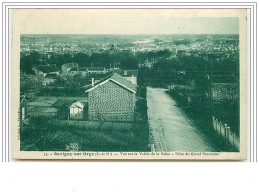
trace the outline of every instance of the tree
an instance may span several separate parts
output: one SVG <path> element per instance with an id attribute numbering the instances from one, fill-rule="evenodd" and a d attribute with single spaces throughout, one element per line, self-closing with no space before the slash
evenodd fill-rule
<path id="1" fill-rule="evenodd" d="M 22 93 L 23 93 L 30 88 L 30 80 L 26 73 L 21 73 L 20 76 L 20 89 Z"/>
<path id="2" fill-rule="evenodd" d="M 84 53 L 77 53 L 76 55 L 75 53 L 74 60 L 74 61 L 78 63 L 78 65 L 82 67 L 86 66 L 90 66 L 90 59 L 88 54 Z"/>
<path id="3" fill-rule="evenodd" d="M 27 74 L 22 72 L 20 75 L 20 89 L 22 93 L 27 93 L 25 92 L 31 89 L 41 89 L 42 85 L 43 77 L 40 75 L 27 75 Z"/>
<path id="4" fill-rule="evenodd" d="M 33 66 L 33 62 L 31 57 L 29 56 L 21 56 L 20 61 L 20 70 L 25 73 L 28 74 L 33 74 L 32 68 Z"/>
<path id="5" fill-rule="evenodd" d="M 138 63 L 137 59 L 133 57 L 129 57 L 129 58 L 122 59 L 120 62 L 121 64 L 121 68 L 124 69 L 137 69 L 138 67 Z"/>
<path id="6" fill-rule="evenodd" d="M 20 69 L 21 71 L 26 73 L 28 74 L 32 74 L 34 73 L 32 69 L 34 65 L 35 66 L 38 66 L 40 63 L 40 56 L 39 52 L 33 51 L 29 54 L 31 55 L 26 56 L 22 54 L 21 53 L 20 62 Z"/>
<path id="7" fill-rule="evenodd" d="M 167 49 L 163 50 L 161 50 L 157 51 L 156 55 L 158 56 L 156 57 L 163 57 L 167 58 L 171 56 L 171 52 Z"/>

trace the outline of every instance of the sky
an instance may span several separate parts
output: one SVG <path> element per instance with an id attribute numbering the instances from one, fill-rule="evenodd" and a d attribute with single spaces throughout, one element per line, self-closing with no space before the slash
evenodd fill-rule
<path id="1" fill-rule="evenodd" d="M 237 13 L 226 12 L 226 10 L 222 10 L 222 14 L 218 11 L 217 15 L 213 14 L 214 11 L 209 11 L 205 12 L 201 10 L 164 10 L 160 9 L 148 10 L 131 10 L 127 9 L 123 10 L 113 10 L 109 9 L 93 10 L 86 10 L 82 9 L 78 10 L 41 10 L 30 10 L 20 11 L 19 9 L 15 18 L 19 24 L 22 34 L 239 34 L 239 19 Z"/>

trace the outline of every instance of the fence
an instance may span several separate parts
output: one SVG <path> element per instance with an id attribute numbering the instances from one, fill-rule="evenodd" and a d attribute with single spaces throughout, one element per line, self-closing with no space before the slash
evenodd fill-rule
<path id="1" fill-rule="evenodd" d="M 88 116 L 88 111 L 86 107 L 83 111 L 84 112 L 80 112 L 80 109 L 76 107 L 70 107 L 70 108 L 63 106 L 53 106 L 49 105 L 47 106 L 29 105 L 22 107 L 27 109 L 21 109 L 20 112 L 20 116 L 21 120 L 23 120 L 27 118 L 34 118 L 41 117 L 55 119 L 66 120 L 95 121 L 100 123 L 101 122 L 108 122 L 131 123 L 138 122 L 136 119 L 136 113 L 111 113 L 113 112 L 96 115 Z"/>
<path id="2" fill-rule="evenodd" d="M 213 129 L 220 135 L 234 147 L 238 149 L 240 148 L 240 141 L 239 137 L 235 134 L 235 132 L 230 131 L 230 127 L 226 124 L 224 124 L 216 119 L 213 115 L 212 117 L 213 121 Z"/>

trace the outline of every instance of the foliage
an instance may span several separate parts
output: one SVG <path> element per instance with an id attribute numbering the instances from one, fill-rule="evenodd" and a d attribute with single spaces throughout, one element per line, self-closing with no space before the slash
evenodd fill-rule
<path id="1" fill-rule="evenodd" d="M 26 73 L 29 74 L 33 74 L 33 69 L 32 71 L 33 66 L 41 64 L 40 63 L 40 56 L 39 52 L 33 51 L 28 56 L 26 55 L 21 55 L 20 62 L 20 69 L 21 71 Z"/>
<path id="2" fill-rule="evenodd" d="M 78 63 L 79 66 L 84 67 L 89 67 L 91 63 L 89 55 L 88 55 L 85 53 L 77 53 L 73 56 L 75 57 L 70 60 L 72 60 L 77 63 Z"/>
<path id="3" fill-rule="evenodd" d="M 25 73 L 21 72 L 20 75 L 20 87 L 21 93 L 25 93 L 29 91 L 30 90 L 37 91 L 41 89 L 42 88 L 42 84 L 43 78 L 41 75 L 29 75 Z"/>
<path id="4" fill-rule="evenodd" d="M 27 123 L 21 123 L 20 130 L 21 150 L 24 151 L 148 151 L 147 145 L 148 143 L 148 128 L 145 123 L 113 123 L 109 122 L 102 125 L 102 132 L 97 122 L 82 121 L 81 124 L 76 121 L 71 121 L 55 120 L 51 118 L 44 117 L 30 118 Z M 95 126 L 90 125 L 95 123 Z"/>
<path id="5" fill-rule="evenodd" d="M 79 151 L 80 149 L 80 145 L 78 143 L 72 142 L 70 144 L 66 144 L 66 150 L 69 151 Z"/>

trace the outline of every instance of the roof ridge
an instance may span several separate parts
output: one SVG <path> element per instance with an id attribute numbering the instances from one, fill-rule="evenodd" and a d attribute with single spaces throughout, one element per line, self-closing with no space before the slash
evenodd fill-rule
<path id="1" fill-rule="evenodd" d="M 94 84 L 94 86 L 93 86 L 87 90 L 85 91 L 87 92 L 97 87 L 103 83 L 108 80 L 110 80 L 120 85 L 126 89 L 127 89 L 135 93 L 136 93 L 136 88 L 137 86 L 126 79 L 117 73 L 116 74 L 115 72 L 101 80 Z"/>

